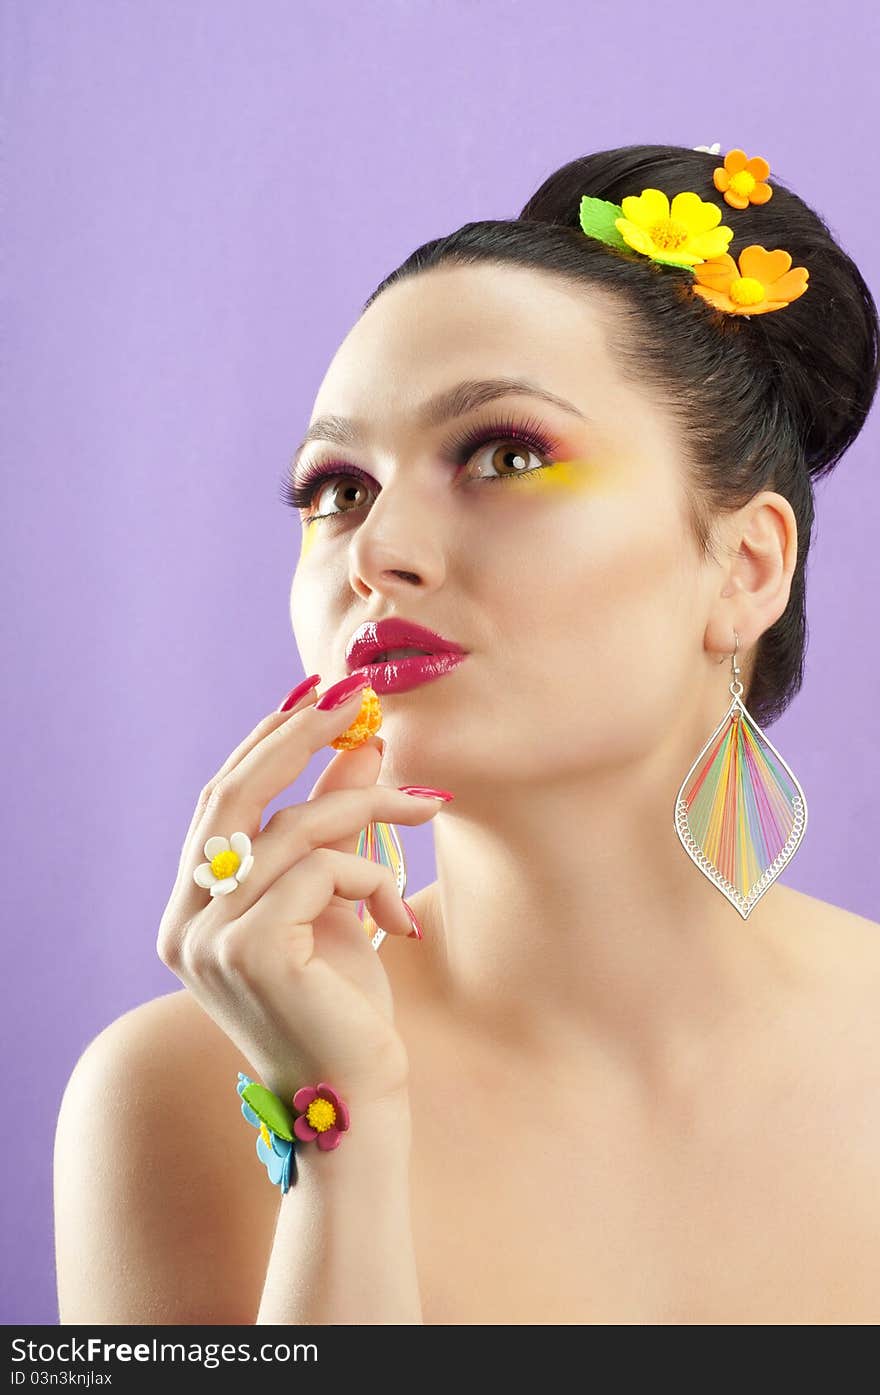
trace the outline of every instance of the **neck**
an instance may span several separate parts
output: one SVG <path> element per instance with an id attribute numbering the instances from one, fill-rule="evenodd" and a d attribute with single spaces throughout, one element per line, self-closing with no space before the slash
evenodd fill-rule
<path id="1" fill-rule="evenodd" d="M 458 1017 L 479 1025 L 487 1036 L 545 1060 L 580 1059 L 585 1049 L 597 1048 L 643 1074 L 675 1067 L 734 1024 L 779 1016 L 794 950 L 782 927 L 787 888 L 774 883 L 745 920 L 687 856 L 673 826 L 673 804 L 688 758 L 680 751 L 654 759 L 654 766 L 539 783 L 533 774 L 481 793 L 455 782 L 456 800 L 432 822 L 438 878 L 426 895 L 426 941 L 431 944 L 434 987 Z"/>

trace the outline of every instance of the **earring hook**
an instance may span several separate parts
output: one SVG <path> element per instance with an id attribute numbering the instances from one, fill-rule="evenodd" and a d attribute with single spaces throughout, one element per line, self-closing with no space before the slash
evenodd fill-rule
<path id="1" fill-rule="evenodd" d="M 744 690 L 743 686 L 739 678 L 741 670 L 737 660 L 739 645 L 739 639 L 737 631 L 734 628 L 735 644 L 735 649 L 731 657 L 733 678 L 729 686 L 729 691 L 736 697 L 741 696 Z"/>

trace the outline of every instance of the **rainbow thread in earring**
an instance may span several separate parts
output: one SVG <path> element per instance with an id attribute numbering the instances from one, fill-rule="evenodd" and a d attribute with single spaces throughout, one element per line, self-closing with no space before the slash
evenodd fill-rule
<path id="1" fill-rule="evenodd" d="M 356 851 L 358 855 L 363 856 L 374 862 L 382 863 L 390 868 L 395 877 L 398 891 L 402 898 L 406 888 L 407 873 L 403 849 L 395 824 L 372 821 L 360 832 Z M 377 952 L 387 933 L 379 927 L 370 913 L 365 901 L 358 901 L 356 911 L 371 939 L 372 946 Z"/>
<path id="2" fill-rule="evenodd" d="M 726 714 L 697 757 L 679 789 L 675 806 L 675 828 L 685 849 L 702 872 L 717 886 L 745 920 L 794 855 L 803 837 L 808 820 L 805 794 L 791 769 L 740 701 L 744 685 L 739 681 L 738 636 L 735 630 L 736 648 L 732 657 L 733 680 L 728 687 L 734 698 Z"/>

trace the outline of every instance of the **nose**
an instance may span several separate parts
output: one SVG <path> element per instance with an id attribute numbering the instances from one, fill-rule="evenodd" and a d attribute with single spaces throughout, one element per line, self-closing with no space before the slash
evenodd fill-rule
<path id="1" fill-rule="evenodd" d="M 349 575 L 351 587 L 364 598 L 376 591 L 392 596 L 417 586 L 427 590 L 442 586 L 446 573 L 442 514 L 428 497 L 424 480 L 419 484 L 414 467 L 408 480 L 398 476 L 383 488 L 354 532 L 349 547 Z"/>

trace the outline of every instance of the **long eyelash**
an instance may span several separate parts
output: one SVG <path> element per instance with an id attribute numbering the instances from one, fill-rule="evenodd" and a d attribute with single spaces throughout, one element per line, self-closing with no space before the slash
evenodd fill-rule
<path id="1" fill-rule="evenodd" d="M 520 423 L 508 418 L 477 425 L 449 440 L 444 448 L 452 454 L 457 464 L 463 464 L 478 447 L 495 439 L 518 440 L 540 455 L 555 455 L 561 447 L 546 435 L 539 421 L 531 417 Z M 519 478 L 520 476 L 501 476 L 497 478 Z"/>
<path id="2" fill-rule="evenodd" d="M 304 511 L 309 507 L 313 499 L 325 482 L 331 479 L 353 477 L 368 485 L 372 484 L 371 477 L 357 467 L 346 464 L 344 470 L 339 466 L 329 467 L 319 463 L 314 463 L 303 468 L 296 479 L 288 472 L 281 482 L 280 494 L 282 502 L 294 508 Z"/>
<path id="3" fill-rule="evenodd" d="M 443 448 L 444 454 L 458 466 L 462 466 L 479 447 L 494 441 L 519 441 L 536 454 L 552 457 L 559 454 L 560 445 L 546 435 L 539 422 L 531 418 L 519 423 L 508 418 L 476 426 L 449 439 Z M 296 477 L 289 469 L 281 481 L 280 496 L 283 503 L 302 512 L 306 512 L 326 481 L 334 479 L 356 478 L 369 487 L 374 483 L 367 473 L 349 464 L 319 461 L 306 466 Z M 478 483 L 495 483 L 510 480 L 527 480 L 547 466 L 513 475 L 485 476 Z M 314 522 L 319 518 L 340 517 L 350 511 L 344 510 L 337 514 L 314 515 L 305 522 Z"/>

